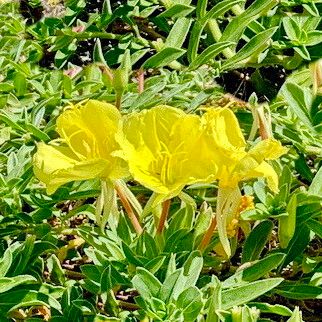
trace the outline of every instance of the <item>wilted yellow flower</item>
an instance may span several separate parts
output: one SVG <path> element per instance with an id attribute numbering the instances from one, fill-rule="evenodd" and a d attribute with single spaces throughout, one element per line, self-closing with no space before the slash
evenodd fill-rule
<path id="1" fill-rule="evenodd" d="M 246 149 L 246 143 L 235 115 L 232 111 L 226 108 L 217 108 L 215 109 L 210 109 L 204 114 L 202 118 L 208 143 L 208 153 L 212 153 L 211 157 L 216 166 L 214 173 L 219 181 L 219 186 L 216 211 L 218 234 L 224 250 L 229 258 L 231 253 L 227 230 L 231 222 L 233 222 L 237 213 L 241 196 L 238 185 L 240 181 L 248 180 L 254 178 L 262 177 L 266 179 L 269 187 L 274 192 L 278 192 L 278 175 L 270 164 L 265 161 L 279 158 L 283 154 L 288 150 L 282 146 L 279 141 L 272 139 L 268 139 L 261 141 L 247 152 Z"/>
<path id="2" fill-rule="evenodd" d="M 35 174 L 38 179 L 46 184 L 49 195 L 57 190 L 56 189 L 67 182 L 97 178 L 113 181 L 122 178 L 128 174 L 127 165 L 124 160 L 114 155 L 115 151 L 121 149 L 115 139 L 115 135 L 120 125 L 121 117 L 120 113 L 113 105 L 95 100 L 90 100 L 83 104 L 78 104 L 64 111 L 57 119 L 57 131 L 60 135 L 62 144 L 58 145 L 41 143 L 38 144 L 36 153 L 33 161 Z"/>
<path id="3" fill-rule="evenodd" d="M 135 180 L 159 195 L 155 202 L 156 203 L 169 199 L 179 194 L 185 185 L 207 181 L 215 174 L 216 164 L 208 157 L 207 153 L 206 142 L 203 138 L 203 132 L 200 118 L 195 115 L 188 115 L 179 109 L 163 105 L 154 107 L 149 110 L 144 110 L 138 113 L 131 114 L 124 118 L 123 123 L 123 128 L 120 132 L 118 138 L 123 150 L 123 158 L 128 161 L 129 169 Z"/>

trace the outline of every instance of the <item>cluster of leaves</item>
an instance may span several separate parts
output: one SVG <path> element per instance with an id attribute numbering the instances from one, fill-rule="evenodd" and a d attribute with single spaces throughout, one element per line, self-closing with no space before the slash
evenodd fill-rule
<path id="1" fill-rule="evenodd" d="M 97 1 L 97 5 L 92 1 L 34 1 L 0 3 L 0 235 L 1 239 L 0 282 L 0 320 L 101 321 L 302 321 L 302 314 L 296 305 L 307 304 L 301 308 L 307 322 L 322 296 L 321 225 L 322 173 L 321 97 L 319 93 L 322 66 L 316 63 L 310 69 L 304 64 L 318 59 L 322 44 L 321 1 L 221 1 L 157 0 Z M 224 259 L 211 252 L 218 241 L 215 233 L 206 252 L 201 253 L 197 247 L 210 222 L 210 207 L 216 203 L 213 185 L 198 185 L 187 187 L 186 192 L 194 199 L 192 203 L 173 200 L 168 225 L 161 236 L 156 236 L 152 228 L 137 237 L 126 217 L 121 216 L 117 227 L 102 232 L 95 224 L 95 199 L 99 194 L 99 182 L 94 180 L 66 185 L 49 197 L 32 173 L 32 158 L 37 141 L 48 142 L 56 137 L 55 120 L 65 105 L 90 98 L 114 102 L 120 90 L 108 76 L 121 68 L 126 74 L 121 83 L 121 103 L 123 111 L 135 111 L 166 103 L 194 113 L 201 105 L 228 105 L 234 108 L 246 136 L 254 140 L 253 121 L 262 115 L 271 120 L 272 132 L 291 150 L 275 167 L 280 173 L 280 192 L 273 196 L 261 180 L 243 186 L 244 194 L 254 196 L 255 208 L 241 213 L 244 233 L 236 234 L 234 254 L 231 259 Z M 213 80 L 229 70 L 253 68 L 250 81 L 259 94 L 277 90 L 273 84 L 262 78 L 263 66 L 277 65 L 288 70 L 289 76 L 275 99 L 265 105 L 258 105 L 254 94 L 247 103 L 229 98 Z M 142 70 L 149 76 L 144 83 L 144 93 L 138 93 L 136 75 L 132 70 Z M 132 184 L 131 190 L 144 204 L 150 193 L 139 185 Z"/>

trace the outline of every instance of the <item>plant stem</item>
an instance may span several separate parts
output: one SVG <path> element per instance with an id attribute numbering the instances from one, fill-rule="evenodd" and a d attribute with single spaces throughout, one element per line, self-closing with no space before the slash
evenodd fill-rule
<path id="1" fill-rule="evenodd" d="M 209 244 L 210 241 L 214 231 L 217 224 L 216 216 L 214 214 L 213 217 L 209 227 L 204 236 L 199 246 L 199 250 L 204 251 Z"/>
<path id="2" fill-rule="evenodd" d="M 144 71 L 141 67 L 138 72 L 138 91 L 140 95 L 144 90 Z"/>
<path id="3" fill-rule="evenodd" d="M 222 35 L 221 31 L 216 20 L 217 19 L 209 19 L 208 24 L 208 28 L 212 36 L 217 43 L 220 39 Z M 225 48 L 227 49 L 223 50 L 223 54 L 227 59 L 233 57 L 235 53 L 229 48 Z"/>
<path id="4" fill-rule="evenodd" d="M 140 308 L 137 304 L 124 301 L 120 300 L 116 300 L 118 301 L 118 304 L 120 308 L 132 311 L 138 310 Z"/>
<path id="5" fill-rule="evenodd" d="M 121 110 L 121 106 L 122 94 L 118 93 L 116 93 L 116 96 L 115 105 L 118 110 Z"/>
<path id="6" fill-rule="evenodd" d="M 161 234 L 164 228 L 165 223 L 168 216 L 170 206 L 171 202 L 171 199 L 167 199 L 169 200 L 165 200 L 162 205 L 162 210 L 160 220 L 157 229 L 157 234 Z"/>
<path id="7" fill-rule="evenodd" d="M 138 235 L 140 235 L 143 231 L 143 229 L 140 224 L 128 200 L 124 194 L 122 190 L 118 185 L 115 185 L 115 188 L 118 195 L 127 214 L 134 228 Z"/>

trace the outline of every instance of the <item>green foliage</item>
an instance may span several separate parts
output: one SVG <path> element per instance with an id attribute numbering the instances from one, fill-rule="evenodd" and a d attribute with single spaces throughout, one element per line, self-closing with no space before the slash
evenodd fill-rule
<path id="1" fill-rule="evenodd" d="M 321 1 L 287 1 L 147 0 L 103 1 L 101 7 L 93 8 L 93 1 L 21 1 L 29 6 L 28 12 L 14 2 L 0 4 L 0 301 L 0 320 L 21 321 L 51 320 L 56 321 L 235 321 L 304 321 L 308 315 L 305 301 L 316 303 L 322 296 L 321 224 L 322 202 L 322 156 L 321 79 L 315 77 L 314 70 L 322 71 L 321 63 L 309 64 L 320 58 L 322 45 Z M 179 107 L 189 113 L 199 113 L 205 107 L 226 105 L 234 109 L 246 137 L 254 144 L 261 109 L 274 136 L 290 149 L 288 154 L 271 164 L 279 174 L 279 192 L 273 196 L 262 179 L 242 184 L 243 194 L 254 196 L 254 208 L 241 211 L 236 234 L 232 235 L 233 254 L 230 260 L 221 256 L 217 231 L 213 235 L 205 252 L 200 250 L 200 244 L 210 223 L 216 204 L 216 184 L 200 184 L 187 187 L 183 193 L 172 201 L 168 223 L 162 234 L 156 234 L 154 229 L 161 210 L 145 208 L 141 219 L 147 229 L 137 237 L 124 213 L 108 228 L 102 231 L 95 223 L 95 202 L 100 193 L 99 181 L 77 182 L 65 185 L 49 196 L 33 174 L 32 159 L 38 142 L 48 142 L 58 137 L 55 131 L 56 119 L 64 107 L 90 98 L 120 104 L 124 114 L 162 104 Z M 247 103 L 226 96 L 225 89 L 215 82 L 228 72 L 246 72 L 253 69 L 252 90 L 260 88 L 266 93 L 279 91 L 277 97 L 261 106 L 254 93 Z M 280 90 L 268 85 L 262 77 L 263 68 L 277 66 L 285 69 L 286 81 Z M 141 186 L 131 181 L 127 197 L 139 207 L 146 206 L 151 193 Z M 146 75 L 142 94 L 138 89 L 140 73 Z"/>

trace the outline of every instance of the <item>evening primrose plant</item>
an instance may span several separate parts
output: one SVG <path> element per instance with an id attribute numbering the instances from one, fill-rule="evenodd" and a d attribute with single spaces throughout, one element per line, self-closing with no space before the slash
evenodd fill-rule
<path id="1" fill-rule="evenodd" d="M 247 152 L 247 145 L 235 115 L 229 108 L 210 108 L 201 116 L 188 114 L 177 108 L 165 105 L 155 106 L 150 109 L 128 114 L 122 117 L 120 112 L 112 105 L 93 100 L 89 100 L 85 103 L 74 106 L 64 111 L 57 119 L 57 131 L 61 138 L 58 145 L 40 143 L 34 158 L 34 172 L 39 179 L 46 184 L 48 193 L 52 193 L 61 185 L 71 181 L 98 178 L 102 183 L 102 191 L 97 201 L 97 222 L 103 230 L 111 213 L 117 213 L 116 196 L 117 192 L 138 234 L 143 230 L 136 216 L 141 214 L 141 206 L 122 180 L 131 175 L 133 179 L 153 192 L 152 196 L 145 207 L 145 213 L 159 205 L 163 205 L 156 231 L 162 233 L 168 215 L 171 199 L 178 196 L 184 199 L 182 190 L 185 186 L 200 183 L 211 183 L 218 180 L 218 191 L 215 215 L 200 245 L 200 249 L 206 249 L 216 224 L 220 242 L 228 258 L 232 255 L 227 230 L 232 222 L 236 220 L 242 199 L 239 182 L 261 177 L 266 178 L 269 188 L 274 192 L 278 192 L 278 176 L 274 169 L 266 160 L 275 160 L 288 151 L 278 141 L 271 139 L 262 140 Z M 137 210 L 135 215 L 132 205 Z M 103 210 L 103 218 L 99 216 Z"/>

